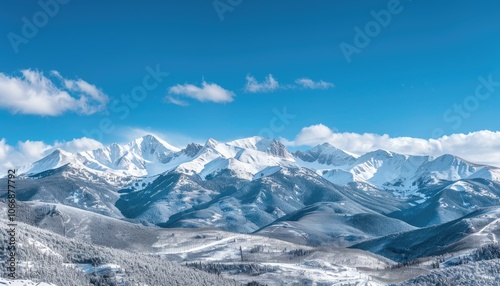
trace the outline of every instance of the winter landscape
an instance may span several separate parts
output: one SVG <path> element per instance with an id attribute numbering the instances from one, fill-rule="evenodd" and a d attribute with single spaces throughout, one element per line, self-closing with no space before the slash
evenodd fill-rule
<path id="1" fill-rule="evenodd" d="M 58 149 L 39 160 L 18 169 L 17 188 L 19 226 L 20 270 L 26 278 L 39 279 L 60 285 L 83 285 L 86 279 L 98 280 L 95 285 L 127 285 L 135 280 L 150 285 L 190 284 L 231 285 L 245 283 L 252 285 L 378 285 L 405 283 L 412 281 L 453 283 L 470 277 L 465 270 L 481 262 L 484 274 L 474 278 L 477 285 L 496 281 L 500 253 L 497 238 L 500 233 L 500 168 L 472 163 L 449 154 L 437 157 L 404 155 L 383 150 L 373 151 L 360 156 L 351 154 L 324 143 L 308 150 L 292 153 L 278 140 L 253 137 L 224 142 L 210 139 L 203 145 L 193 143 L 180 150 L 151 134 L 122 145 L 116 144 L 86 152 L 71 153 Z M 155 274 L 143 275 L 148 270 Z"/>
<path id="2" fill-rule="evenodd" d="M 191 1 L 6 0 L 0 3 L 0 265 L 0 286 L 205 286 L 478 285 L 500 285 L 500 4 L 496 1 L 365 0 L 342 1 L 291 1 L 237 0 Z"/>

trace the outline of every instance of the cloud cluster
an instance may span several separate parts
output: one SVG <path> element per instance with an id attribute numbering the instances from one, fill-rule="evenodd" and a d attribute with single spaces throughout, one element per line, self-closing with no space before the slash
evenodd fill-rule
<path id="1" fill-rule="evenodd" d="M 234 100 L 235 93 L 220 86 L 214 83 L 208 83 L 205 81 L 203 81 L 201 87 L 191 84 L 180 84 L 173 86 L 169 88 L 167 97 L 165 98 L 168 102 L 179 105 L 184 106 L 188 105 L 187 102 L 180 99 L 182 97 L 192 98 L 201 102 L 206 102 L 225 103 L 230 102 Z"/>
<path id="2" fill-rule="evenodd" d="M 92 150 L 103 147 L 101 143 L 95 140 L 84 137 L 78 139 L 74 139 L 70 141 L 55 142 L 51 146 L 41 141 L 32 141 L 28 140 L 23 142 L 19 141 L 16 145 L 9 145 L 5 138 L 0 139 L 0 166 L 4 169 L 9 168 L 20 167 L 27 164 L 32 163 L 40 159 L 54 151 L 57 148 L 74 153 Z"/>
<path id="3" fill-rule="evenodd" d="M 204 80 L 200 86 L 186 83 L 187 84 L 178 84 L 169 88 L 168 93 L 164 98 L 166 102 L 182 106 L 187 106 L 190 104 L 182 98 L 190 98 L 202 102 L 206 102 L 223 103 L 232 102 L 236 96 L 234 92 L 226 89 L 214 83 L 208 83 Z M 280 89 L 293 89 L 297 88 L 310 89 L 326 89 L 335 87 L 332 83 L 323 81 L 314 81 L 308 78 L 302 78 L 296 79 L 294 84 L 290 84 L 284 85 L 279 83 L 277 79 L 271 74 L 267 75 L 264 80 L 260 82 L 253 76 L 249 74 L 246 77 L 246 83 L 243 90 L 248 93 L 268 93 L 276 91 Z"/>
<path id="4" fill-rule="evenodd" d="M 322 124 L 318 124 L 303 128 L 296 136 L 293 141 L 288 141 L 287 144 L 295 146 L 300 146 L 304 145 L 313 146 L 327 142 L 336 147 L 357 154 L 362 154 L 379 149 L 383 149 L 403 154 L 420 155 L 427 155 L 438 156 L 444 154 L 453 154 L 475 163 L 486 164 L 500 167 L 500 132 L 495 132 L 486 130 L 474 132 L 466 134 L 455 134 L 448 136 L 444 136 L 438 139 L 426 139 L 407 137 L 391 137 L 388 135 L 381 135 L 370 133 L 359 134 L 346 132 L 342 133 L 335 132 L 328 127 Z"/>
<path id="5" fill-rule="evenodd" d="M 255 77 L 251 75 L 247 75 L 246 79 L 245 92 L 254 93 L 266 93 L 275 91 L 279 89 L 293 89 L 297 88 L 312 89 L 323 89 L 333 88 L 335 84 L 321 80 L 319 81 L 314 81 L 309 78 L 300 78 L 295 80 L 295 84 L 288 84 L 284 85 L 279 83 L 273 76 L 274 75 L 270 74 L 262 82 L 258 82 Z"/>
<path id="6" fill-rule="evenodd" d="M 15 113 L 29 114 L 47 116 L 55 116 L 60 115 L 66 112 L 73 112 L 88 115 L 92 114 L 104 109 L 108 100 L 108 96 L 95 86 L 81 79 L 76 80 L 64 79 L 57 71 L 53 71 L 49 74 L 56 80 L 54 81 L 47 77 L 41 72 L 33 70 L 27 69 L 21 71 L 21 76 L 10 76 L 0 72 L 0 107 Z"/>

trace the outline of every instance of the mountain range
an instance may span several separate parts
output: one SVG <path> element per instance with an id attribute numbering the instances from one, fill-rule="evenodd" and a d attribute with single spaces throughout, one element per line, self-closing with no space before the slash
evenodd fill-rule
<path id="1" fill-rule="evenodd" d="M 44 158 L 18 169 L 18 199 L 23 201 L 71 207 L 130 223 L 162 229 L 204 229 L 209 228 L 285 241 L 289 243 L 311 247 L 336 247 L 361 249 L 400 262 L 443 254 L 470 250 L 489 243 L 497 243 L 496 236 L 500 228 L 496 223 L 500 217 L 500 170 L 495 167 L 473 163 L 451 154 L 444 154 L 438 157 L 401 154 L 379 149 L 365 154 L 352 154 L 325 143 L 309 149 L 292 152 L 279 140 L 254 137 L 225 142 L 208 139 L 204 145 L 192 143 L 182 148 L 177 148 L 150 134 L 122 145 L 116 144 L 86 152 L 70 153 L 60 149 L 54 150 Z M 40 221 L 27 223 L 41 227 Z M 41 213 L 41 220 L 50 215 Z M 440 239 L 439 247 L 432 244 Z"/>

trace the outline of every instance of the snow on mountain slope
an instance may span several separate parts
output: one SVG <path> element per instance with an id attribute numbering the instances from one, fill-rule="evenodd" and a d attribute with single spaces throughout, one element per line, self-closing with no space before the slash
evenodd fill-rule
<path id="1" fill-rule="evenodd" d="M 350 172 L 345 170 L 339 169 L 333 169 L 329 170 L 325 170 L 319 172 L 324 178 L 333 183 L 341 186 L 346 185 L 349 183 L 354 182 L 354 175 Z"/>

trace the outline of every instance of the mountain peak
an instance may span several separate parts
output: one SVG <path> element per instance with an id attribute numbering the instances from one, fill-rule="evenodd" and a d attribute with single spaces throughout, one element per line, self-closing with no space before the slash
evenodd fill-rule
<path id="1" fill-rule="evenodd" d="M 300 159 L 306 162 L 316 162 L 320 164 L 327 165 L 339 166 L 343 165 L 347 165 L 351 163 L 356 159 L 356 155 L 350 153 L 336 147 L 327 142 L 316 146 L 306 151 L 297 151 L 293 154 Z"/>
<path id="2" fill-rule="evenodd" d="M 154 135 L 150 134 L 147 134 L 143 136 L 134 140 L 128 144 L 128 145 L 132 147 L 136 146 L 140 146 L 143 148 L 147 146 L 153 147 L 160 146 L 164 147 L 166 149 L 171 152 L 175 152 L 180 151 L 180 149 L 176 147 L 173 146 L 167 142 Z"/>
<path id="3" fill-rule="evenodd" d="M 39 173 L 43 171 L 54 169 L 75 161 L 73 154 L 65 151 L 59 148 L 55 148 L 50 154 L 43 158 L 31 164 L 21 167 L 19 173 L 24 174 L 34 174 Z"/>
<path id="4" fill-rule="evenodd" d="M 203 147 L 202 145 L 194 143 L 189 143 L 183 150 L 183 151 L 187 156 L 191 157 L 195 157 L 198 153 Z"/>
<path id="5" fill-rule="evenodd" d="M 400 156 L 405 156 L 403 155 L 386 150 L 382 149 L 376 149 L 378 150 L 371 151 L 366 153 L 358 158 L 361 161 L 373 159 L 380 160 L 384 160 Z"/>
<path id="6" fill-rule="evenodd" d="M 258 150 L 257 146 L 261 141 L 262 143 L 266 142 L 268 143 L 272 141 L 272 139 L 267 139 L 262 137 L 256 136 L 252 136 L 254 137 L 250 137 L 234 140 L 226 143 L 229 145 L 234 146 L 235 146 L 247 149 L 253 149 Z"/>
<path id="7" fill-rule="evenodd" d="M 157 137 L 152 134 L 147 134 L 141 137 L 141 138 L 146 141 L 159 141 L 159 139 Z"/>
<path id="8" fill-rule="evenodd" d="M 205 146 L 205 147 L 209 147 L 213 148 L 219 144 L 220 143 L 216 140 L 212 138 L 210 138 L 206 141 Z"/>
<path id="9" fill-rule="evenodd" d="M 60 148 L 56 148 L 46 157 L 52 157 L 59 156 L 61 158 L 68 157 L 72 156 L 72 153 L 70 153 Z"/>
<path id="10" fill-rule="evenodd" d="M 279 140 L 255 136 L 251 137 L 235 140 L 227 143 L 228 145 L 248 149 L 264 152 L 270 155 L 285 158 L 291 158 L 293 157 L 288 151 L 284 145 Z"/>
<path id="11" fill-rule="evenodd" d="M 369 154 L 383 156 L 393 156 L 395 153 L 392 152 L 384 149 L 379 149 L 366 153 Z"/>
<path id="12" fill-rule="evenodd" d="M 347 152 L 341 149 L 334 146 L 327 142 L 317 145 L 310 150 L 315 150 L 319 152 L 324 152 L 328 150 L 328 151 L 333 152 L 338 151 L 342 152 L 347 153 Z"/>
<path id="13" fill-rule="evenodd" d="M 287 158 L 293 158 L 293 155 L 289 153 L 289 152 L 286 147 L 283 143 L 275 139 L 273 139 L 270 146 L 266 150 L 267 153 L 278 157 Z"/>

